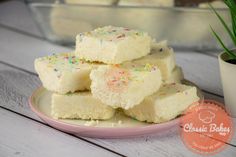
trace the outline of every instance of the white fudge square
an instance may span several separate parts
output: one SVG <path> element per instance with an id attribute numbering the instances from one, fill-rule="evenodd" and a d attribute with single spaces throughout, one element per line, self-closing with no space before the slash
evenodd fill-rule
<path id="1" fill-rule="evenodd" d="M 134 60 L 133 63 L 145 64 L 148 63 L 155 65 L 161 70 L 162 78 L 164 80 L 166 80 L 171 77 L 173 69 L 174 69 L 176 65 L 174 52 L 173 49 L 168 47 L 167 42 L 168 41 L 164 41 L 157 43 L 153 43 L 151 49 L 151 54 L 148 55 L 139 59 Z"/>
<path id="2" fill-rule="evenodd" d="M 137 105 L 143 101 L 145 97 L 150 95 L 157 91 L 161 87 L 162 81 L 160 70 L 156 67 L 149 64 L 144 66 L 129 64 L 131 65 L 121 65 L 118 67 L 109 65 L 99 66 L 98 69 L 92 70 L 90 77 L 92 81 L 91 86 L 91 91 L 93 96 L 101 100 L 102 102 L 115 108 L 119 107 L 124 109 L 128 109 L 133 107 L 133 106 Z"/>
<path id="3" fill-rule="evenodd" d="M 93 31 L 89 32 L 81 33 L 76 37 L 76 50 L 75 52 L 77 56 L 83 59 L 90 61 L 94 61 L 101 62 L 109 64 L 118 64 L 145 56 L 150 53 L 151 43 L 151 37 L 146 33 L 140 31 L 127 29 L 127 28 L 120 27 L 106 26 L 107 27 L 98 28 Z"/>
<path id="4" fill-rule="evenodd" d="M 173 69 L 173 70 L 170 77 L 165 80 L 163 80 L 163 83 L 165 84 L 178 83 L 182 83 L 180 82 L 184 79 L 184 75 L 181 67 L 177 66 Z"/>
<path id="5" fill-rule="evenodd" d="M 131 109 L 127 110 L 124 111 L 126 115 L 130 116 L 140 121 L 144 121 L 148 122 L 159 123 L 165 122 L 175 118 L 176 117 L 182 113 L 191 105 L 195 103 L 200 99 L 197 95 L 197 88 L 195 87 L 185 85 L 181 84 L 177 84 L 173 83 L 174 84 L 163 85 L 158 92 L 148 97 L 146 97 L 144 101 L 140 104 L 136 106 Z"/>
<path id="6" fill-rule="evenodd" d="M 63 95 L 54 93 L 52 96 L 52 98 L 51 113 L 54 118 L 61 119 L 95 119 L 102 120 L 109 119 L 114 116 L 115 110 L 113 108 L 104 104 L 99 100 L 93 97 L 91 93 L 92 92 L 86 91 L 82 92 L 75 92 L 77 93 Z"/>
<path id="7" fill-rule="evenodd" d="M 41 80 L 44 87 L 49 90 L 55 92 L 63 94 L 70 92 L 74 92 L 76 91 L 90 89 L 91 80 L 90 80 L 89 76 L 92 69 L 97 67 L 97 64 L 93 64 L 85 62 L 86 61 L 81 60 L 74 55 L 74 53 L 59 53 L 61 54 L 57 54 L 50 56 L 39 58 L 35 60 L 35 69 L 39 76 L 40 80 Z"/>

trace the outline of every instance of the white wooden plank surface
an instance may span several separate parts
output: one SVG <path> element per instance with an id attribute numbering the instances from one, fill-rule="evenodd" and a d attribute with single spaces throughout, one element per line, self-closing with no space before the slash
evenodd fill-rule
<path id="1" fill-rule="evenodd" d="M 152 135 L 138 138 L 126 139 L 93 139 L 87 138 L 88 140 L 103 146 L 112 150 L 128 156 L 156 156 L 157 154 L 160 156 L 198 156 L 191 152 L 185 147 L 180 139 L 179 135 L 174 132 L 168 134 L 162 135 L 163 134 L 157 135 Z M 35 76 L 15 69 L 4 65 L 0 64 L 0 105 L 11 110 L 15 111 L 37 120 L 40 121 L 40 119 L 36 117 L 29 109 L 29 107 L 27 103 L 27 99 L 34 89 L 36 87 L 40 84 L 38 78 Z M 234 147 L 230 147 L 220 155 L 224 154 L 229 156 L 232 154 L 236 153 L 236 149 Z"/>
<path id="2" fill-rule="evenodd" d="M 40 32 L 31 16 L 32 16 L 29 11 L 25 4 L 23 2 L 16 0 L 12 1 L 7 1 L 0 3 L 0 24 L 14 28 L 24 32 L 28 32 L 28 33 L 42 37 L 41 32 Z"/>
<path id="3" fill-rule="evenodd" d="M 69 136 L 54 129 L 47 127 L 43 124 L 37 123 L 21 116 L 0 108 L 0 122 L 1 126 L 0 133 L 1 136 L 0 141 L 0 157 L 10 157 L 14 156 L 25 157 L 31 157 L 36 156 L 47 157 L 58 156 L 56 157 L 85 156 L 95 156 L 106 157 L 119 156 L 115 154 L 100 148 L 96 146 L 74 138 Z"/>

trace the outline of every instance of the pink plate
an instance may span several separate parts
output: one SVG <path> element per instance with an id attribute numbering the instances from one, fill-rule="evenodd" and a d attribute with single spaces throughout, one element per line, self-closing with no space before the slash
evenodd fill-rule
<path id="1" fill-rule="evenodd" d="M 35 113 L 44 121 L 51 126 L 60 130 L 80 136 L 92 137 L 97 138 L 124 138 L 138 136 L 162 132 L 166 131 L 173 127 L 178 127 L 179 118 L 177 118 L 168 122 L 163 123 L 159 124 L 155 124 L 140 122 L 124 115 L 119 114 L 115 119 L 106 121 L 94 121 L 92 126 L 87 126 L 92 121 L 86 120 L 62 120 L 54 119 L 50 114 L 51 94 L 53 94 L 42 87 L 40 87 L 35 91 L 29 99 L 29 103 L 31 110 Z M 122 119 L 122 124 L 118 124 L 117 119 Z"/>

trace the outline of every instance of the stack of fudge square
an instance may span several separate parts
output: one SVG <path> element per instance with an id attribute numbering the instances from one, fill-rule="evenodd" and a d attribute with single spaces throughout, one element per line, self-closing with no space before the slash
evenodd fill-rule
<path id="1" fill-rule="evenodd" d="M 44 57 L 35 60 L 35 68 L 44 87 L 48 90 L 53 92 L 51 100 L 51 115 L 57 119 L 75 119 L 98 120 L 107 120 L 113 117 L 118 109 L 123 111 L 124 114 L 140 121 L 155 123 L 165 122 L 175 118 L 182 113 L 193 103 L 198 101 L 197 88 L 193 86 L 188 86 L 180 83 L 183 79 L 183 74 L 181 68 L 176 65 L 173 49 L 168 46 L 166 41 L 156 42 L 146 32 L 120 27 L 106 26 L 92 31 L 78 34 L 76 38 L 76 47 L 74 52 L 64 53 L 59 53 Z"/>

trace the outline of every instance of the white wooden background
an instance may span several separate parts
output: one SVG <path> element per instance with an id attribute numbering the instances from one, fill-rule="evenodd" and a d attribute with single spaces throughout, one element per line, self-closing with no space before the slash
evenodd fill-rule
<path id="1" fill-rule="evenodd" d="M 167 133 L 163 134 L 150 135 L 136 138 L 124 139 L 94 139 L 81 137 L 77 137 L 73 135 L 59 131 L 49 126 L 39 119 L 29 108 L 27 101 L 28 98 L 35 89 L 40 86 L 40 82 L 33 68 L 33 62 L 35 58 L 56 52 L 70 51 L 70 48 L 57 45 L 49 42 L 44 39 L 35 24 L 26 6 L 19 1 L 0 2 L 0 157 L 9 157 L 13 156 L 28 157 L 40 157 L 59 156 L 57 157 L 72 156 L 129 156 L 133 157 L 140 156 L 181 157 L 198 156 L 187 149 L 183 144 L 178 134 L 175 129 L 171 130 Z M 205 97 L 217 100 L 223 102 L 223 94 L 220 80 L 218 63 L 216 53 L 185 52 L 180 51 L 176 52 L 177 63 L 183 68 L 186 78 L 196 83 L 204 91 Z M 227 143 L 227 148 L 215 156 L 220 156 L 231 157 L 236 156 L 236 135 L 230 143 Z"/>

